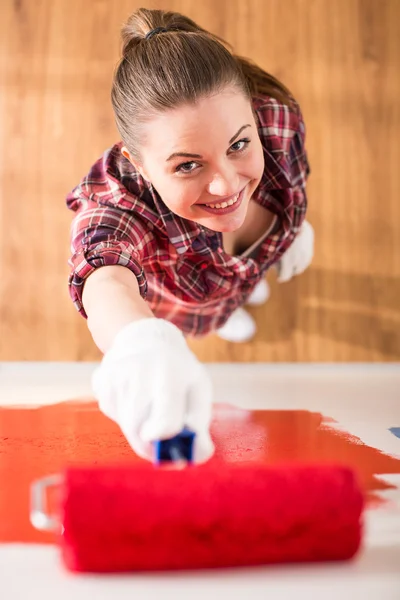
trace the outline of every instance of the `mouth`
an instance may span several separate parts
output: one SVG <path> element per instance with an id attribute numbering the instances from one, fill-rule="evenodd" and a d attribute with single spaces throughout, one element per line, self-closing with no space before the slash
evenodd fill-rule
<path id="1" fill-rule="evenodd" d="M 210 204 L 204 204 L 198 205 L 204 210 L 210 213 L 217 215 L 222 215 L 230 213 L 234 211 L 239 207 L 242 202 L 244 196 L 244 192 L 247 186 L 241 190 L 241 191 L 227 201 L 224 201 L 220 203 Z"/>

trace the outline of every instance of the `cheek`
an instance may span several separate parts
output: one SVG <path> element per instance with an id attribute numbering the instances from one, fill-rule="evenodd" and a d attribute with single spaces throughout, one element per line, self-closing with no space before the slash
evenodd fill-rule
<path id="1" fill-rule="evenodd" d="M 264 157 L 261 145 L 260 148 L 253 148 L 251 153 L 241 160 L 240 166 L 238 170 L 239 174 L 246 178 L 250 180 L 260 181 L 264 170 Z"/>
<path id="2" fill-rule="evenodd" d="M 174 177 L 168 174 L 164 174 L 153 168 L 154 169 L 149 169 L 149 179 L 161 198 L 168 208 L 174 212 L 181 212 L 188 203 L 188 199 L 190 196 L 190 190 L 188 185 Z"/>
<path id="3" fill-rule="evenodd" d="M 201 186 L 200 182 L 194 179 L 192 180 L 178 180 L 168 177 L 163 182 L 162 188 L 156 188 L 163 201 L 170 210 L 181 216 L 189 216 L 192 206 L 198 199 L 201 195 Z"/>

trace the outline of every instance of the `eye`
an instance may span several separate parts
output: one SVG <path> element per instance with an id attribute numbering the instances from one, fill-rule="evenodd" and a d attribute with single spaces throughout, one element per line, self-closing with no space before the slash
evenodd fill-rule
<path id="1" fill-rule="evenodd" d="M 198 163 L 197 163 L 193 161 L 188 161 L 190 162 L 183 163 L 176 167 L 176 172 L 185 173 L 190 173 L 194 171 L 195 167 Z"/>
<path id="2" fill-rule="evenodd" d="M 240 140 L 231 145 L 230 150 L 232 150 L 234 154 L 235 153 L 239 153 L 245 150 L 248 146 L 250 142 L 250 139 L 246 138 L 244 138 Z"/>

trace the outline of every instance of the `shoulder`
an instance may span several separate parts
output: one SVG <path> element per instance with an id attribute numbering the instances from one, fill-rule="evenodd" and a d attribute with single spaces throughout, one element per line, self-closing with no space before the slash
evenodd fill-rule
<path id="1" fill-rule="evenodd" d="M 294 136 L 299 135 L 304 139 L 305 133 L 305 126 L 303 116 L 299 105 L 293 97 L 290 106 L 289 106 L 270 96 L 260 96 L 253 99 L 253 108 L 257 118 L 258 131 L 262 142 L 265 142 L 266 146 L 277 146 L 289 153 L 291 142 Z"/>
<path id="2" fill-rule="evenodd" d="M 122 143 L 121 141 L 104 152 L 90 168 L 88 172 L 66 197 L 67 207 L 74 211 L 81 210 L 94 203 L 112 206 L 127 210 L 134 210 L 139 199 L 144 199 L 149 193 L 148 186 L 137 170 L 133 166 L 121 153 Z"/>

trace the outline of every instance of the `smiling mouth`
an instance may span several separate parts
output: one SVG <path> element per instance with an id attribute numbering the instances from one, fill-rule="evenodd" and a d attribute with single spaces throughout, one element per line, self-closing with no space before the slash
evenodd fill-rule
<path id="1" fill-rule="evenodd" d="M 227 201 L 225 201 L 218 203 L 211 204 L 207 203 L 200 205 L 203 209 L 209 212 L 216 212 L 214 213 L 224 214 L 231 211 L 236 209 L 240 205 L 244 195 L 244 191 L 247 186 L 241 190 L 241 191 Z"/>
<path id="2" fill-rule="evenodd" d="M 237 194 L 232 198 L 228 201 L 225 201 L 221 203 L 211 204 L 206 204 L 204 205 L 210 208 L 214 208 L 217 209 L 226 208 L 235 204 L 238 200 L 241 192 Z"/>

